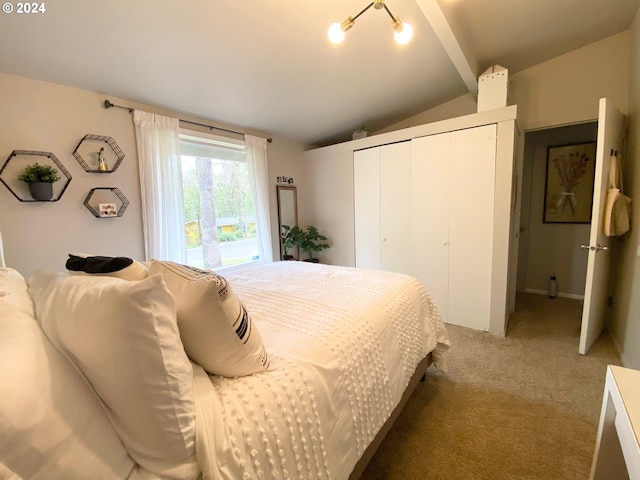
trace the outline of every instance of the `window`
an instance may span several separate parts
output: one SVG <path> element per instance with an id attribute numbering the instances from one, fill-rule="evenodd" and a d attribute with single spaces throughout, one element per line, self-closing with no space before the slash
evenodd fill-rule
<path id="1" fill-rule="evenodd" d="M 180 135 L 180 151 L 184 205 L 185 233 L 187 249 L 187 264 L 198 268 L 213 269 L 252 262 L 259 259 L 255 208 L 249 178 L 249 174 L 244 142 L 218 138 L 211 135 L 190 133 Z"/>

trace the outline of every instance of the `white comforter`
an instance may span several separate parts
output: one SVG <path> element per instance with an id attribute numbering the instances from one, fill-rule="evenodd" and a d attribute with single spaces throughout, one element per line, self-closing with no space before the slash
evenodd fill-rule
<path id="1" fill-rule="evenodd" d="M 197 403 L 197 452 L 204 479 L 346 479 L 362 454 L 398 403 L 419 361 L 432 350 L 436 364 L 449 343 L 447 333 L 432 300 L 418 280 L 403 275 L 297 262 L 278 262 L 225 275 L 251 315 L 261 334 L 271 358 L 271 364 L 267 372 L 236 379 L 208 376 L 202 369 L 194 366 Z"/>

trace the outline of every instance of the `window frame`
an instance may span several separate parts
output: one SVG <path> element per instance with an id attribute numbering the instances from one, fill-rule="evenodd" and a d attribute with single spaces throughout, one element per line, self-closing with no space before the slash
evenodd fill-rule
<path id="1" fill-rule="evenodd" d="M 244 139 L 239 139 L 218 135 L 212 133 L 196 131 L 183 128 L 179 128 L 179 142 L 181 146 L 183 141 L 189 142 L 189 141 L 206 144 L 212 144 L 216 146 L 238 150 L 242 150 L 246 152 L 246 144 Z M 261 258 L 244 263 L 217 267 L 212 270 L 219 273 L 228 273 L 245 268 L 261 265 Z M 182 162 L 182 153 L 180 153 L 180 162 Z M 251 192 L 253 196 L 255 202 L 255 192 Z M 182 187 L 184 184 L 181 179 Z"/>

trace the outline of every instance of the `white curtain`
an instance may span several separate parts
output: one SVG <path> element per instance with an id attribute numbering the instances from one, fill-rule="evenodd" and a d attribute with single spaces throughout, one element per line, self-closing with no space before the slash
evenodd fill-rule
<path id="1" fill-rule="evenodd" d="M 258 246 L 260 259 L 262 263 L 269 263 L 273 261 L 271 241 L 269 205 L 268 182 L 267 153 L 267 142 L 265 138 L 256 137 L 249 135 L 245 135 L 245 141 L 249 171 L 249 175 L 252 191 L 254 196 L 253 201 L 255 206 L 256 220 L 258 236 Z"/>
<path id="2" fill-rule="evenodd" d="M 4 255 L 4 254 L 2 235 L 0 231 L 0 268 L 5 268 L 6 266 Z"/>
<path id="3" fill-rule="evenodd" d="M 182 264 L 186 263 L 186 248 L 181 169 L 179 147 L 179 119 L 136 110 L 134 116 L 141 188 L 143 225 L 146 259 L 170 260 Z"/>

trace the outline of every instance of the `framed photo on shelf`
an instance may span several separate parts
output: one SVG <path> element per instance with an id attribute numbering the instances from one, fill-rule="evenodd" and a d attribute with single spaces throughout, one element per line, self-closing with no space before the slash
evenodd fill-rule
<path id="1" fill-rule="evenodd" d="M 547 152 L 545 190 L 544 198 L 543 223 L 591 223 L 595 167 L 596 141 L 576 144 L 548 147 Z"/>
<path id="2" fill-rule="evenodd" d="M 99 206 L 99 213 L 100 217 L 116 217 L 118 212 L 117 213 L 116 204 L 112 203 L 100 203 Z"/>

